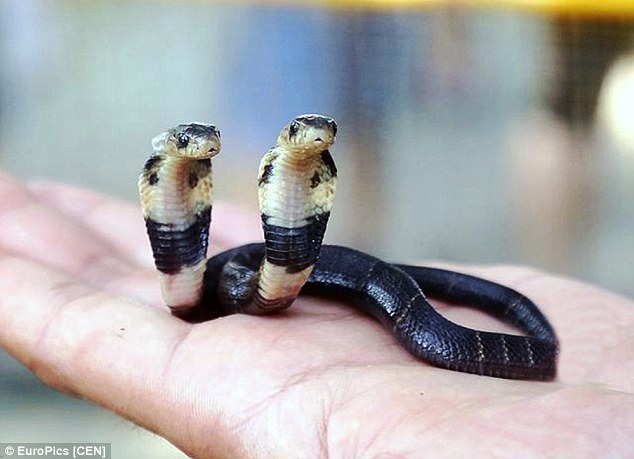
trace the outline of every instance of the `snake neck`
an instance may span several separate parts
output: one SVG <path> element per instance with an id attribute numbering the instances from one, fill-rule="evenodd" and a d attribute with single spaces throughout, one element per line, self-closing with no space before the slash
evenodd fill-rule
<path id="1" fill-rule="evenodd" d="M 155 155 L 148 160 L 139 179 L 139 189 L 146 226 L 150 239 L 156 267 L 160 273 L 161 288 L 165 302 L 173 310 L 188 308 L 196 304 L 201 296 L 208 244 L 208 236 L 212 202 L 211 159 L 192 159 L 173 157 L 165 155 Z"/>
<path id="2" fill-rule="evenodd" d="M 212 205 L 211 159 L 195 159 L 175 157 L 164 155 L 157 155 L 148 161 L 151 165 L 149 170 L 145 169 L 141 175 L 140 182 L 146 179 L 148 186 L 145 187 L 146 193 L 141 192 L 141 199 L 150 199 L 152 204 L 143 206 L 155 221 L 168 223 L 176 227 L 187 227 L 197 215 Z"/>
<path id="3" fill-rule="evenodd" d="M 299 154 L 293 151 L 277 148 L 268 153 L 261 161 L 258 192 L 261 216 L 263 223 L 288 228 L 298 228 L 306 225 L 309 219 L 319 214 L 329 213 L 333 202 L 336 185 L 336 177 L 332 176 L 326 178 L 327 171 L 324 167 L 324 157 L 330 157 L 328 150 L 318 151 L 311 154 Z"/>

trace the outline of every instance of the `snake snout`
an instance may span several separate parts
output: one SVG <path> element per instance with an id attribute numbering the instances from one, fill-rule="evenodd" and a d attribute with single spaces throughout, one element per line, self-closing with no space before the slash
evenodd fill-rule
<path id="1" fill-rule="evenodd" d="M 331 132 L 325 131 L 327 130 L 322 130 L 322 132 L 318 132 L 316 136 L 313 140 L 312 143 L 319 145 L 324 145 L 328 146 L 332 145 L 335 141 L 335 135 Z"/>
<path id="2" fill-rule="evenodd" d="M 213 141 L 211 145 L 203 145 L 198 149 L 202 152 L 205 152 L 204 157 L 206 157 L 210 158 L 216 155 L 220 152 L 220 145 L 214 142 Z"/>

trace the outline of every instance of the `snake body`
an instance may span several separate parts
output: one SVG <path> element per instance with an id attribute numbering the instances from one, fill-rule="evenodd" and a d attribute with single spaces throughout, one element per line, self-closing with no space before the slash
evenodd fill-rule
<path id="1" fill-rule="evenodd" d="M 235 313 L 263 314 L 288 308 L 301 290 L 349 299 L 364 311 L 378 319 L 403 347 L 417 357 L 443 368 L 503 378 L 549 380 L 555 378 L 558 342 L 552 327 L 536 305 L 518 292 L 497 284 L 467 275 L 439 269 L 389 264 L 362 252 L 339 246 L 321 246 L 335 191 L 337 171 L 328 149 L 335 140 L 336 125 L 332 119 L 318 115 L 303 115 L 291 121 L 280 133 L 276 146 L 267 153 L 261 163 L 258 181 L 261 214 L 265 238 L 265 244 L 251 244 L 226 251 L 205 261 L 207 230 L 203 230 L 211 204 L 210 197 L 202 200 L 201 195 L 211 190 L 211 178 L 205 187 L 192 186 L 188 178 L 195 166 L 172 172 L 157 171 L 157 156 L 163 158 L 170 150 L 173 157 L 188 158 L 188 154 L 178 153 L 178 135 L 193 125 L 182 125 L 157 137 L 154 156 L 148 160 L 139 180 L 142 205 L 157 267 L 162 274 L 164 298 L 175 314 L 190 320 L 203 320 Z M 522 336 L 472 330 L 445 319 L 429 303 L 424 292 L 442 300 L 459 303 L 478 308 L 515 326 L 528 335 Z M 208 127 L 206 131 L 199 130 L 190 141 L 205 148 L 213 143 L 219 151 L 219 132 Z M 183 201 L 179 211 L 159 212 L 154 208 L 171 200 Z M 194 162 L 209 161 L 208 157 L 188 160 Z M 194 293 L 184 291 L 187 285 L 194 286 Z M 164 191 L 150 190 L 164 186 Z M 178 215 L 171 223 L 165 220 Z M 151 178 L 158 172 L 158 181 Z"/>

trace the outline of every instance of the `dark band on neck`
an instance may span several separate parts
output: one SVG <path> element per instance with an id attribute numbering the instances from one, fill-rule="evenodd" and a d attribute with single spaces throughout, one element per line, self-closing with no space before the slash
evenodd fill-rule
<path id="1" fill-rule="evenodd" d="M 285 267 L 287 273 L 294 273 L 299 272 L 314 264 L 318 256 L 330 213 L 326 212 L 321 214 L 310 217 L 307 224 L 301 227 L 291 228 L 268 224 L 268 216 L 262 215 L 263 228 L 265 237 L 266 259 L 271 264 Z"/>
<path id="2" fill-rule="evenodd" d="M 206 258 L 208 243 L 209 226 L 211 217 L 211 206 L 196 214 L 193 224 L 184 229 L 179 228 L 172 224 L 159 223 L 149 218 L 144 219 L 150 240 L 156 267 L 159 271 L 165 274 L 176 274 L 183 268 L 195 266 L 202 260 Z"/>

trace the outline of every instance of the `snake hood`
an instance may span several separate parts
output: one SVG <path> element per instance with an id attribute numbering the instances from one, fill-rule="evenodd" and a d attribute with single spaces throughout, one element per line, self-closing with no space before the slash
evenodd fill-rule
<path id="1" fill-rule="evenodd" d="M 220 152 L 221 145 L 220 132 L 214 125 L 198 123 L 180 124 L 179 125 L 160 134 L 153 138 L 152 145 L 154 152 L 174 157 L 193 159 L 200 159 L 211 158 Z"/>

